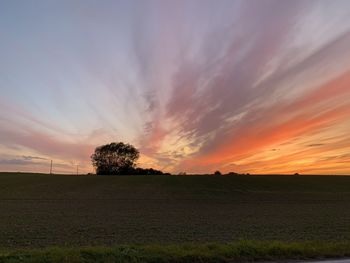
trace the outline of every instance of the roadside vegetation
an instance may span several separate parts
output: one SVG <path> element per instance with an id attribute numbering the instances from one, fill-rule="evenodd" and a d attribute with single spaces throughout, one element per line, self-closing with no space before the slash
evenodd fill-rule
<path id="1" fill-rule="evenodd" d="M 289 243 L 275 242 L 241 241 L 240 242 L 221 244 L 217 243 L 197 244 L 169 245 L 128 245 L 112 247 L 70 248 L 53 248 L 37 249 L 15 250 L 4 250 L 0 251 L 0 263 L 18 263 L 22 262 L 39 263 L 88 263 L 93 262 L 108 263 L 112 262 L 127 263 L 134 263 L 144 262 L 160 263 L 219 262 L 240 262 L 290 260 L 322 259 L 329 258 L 350 257 L 350 242 L 327 243 L 317 242 Z"/>

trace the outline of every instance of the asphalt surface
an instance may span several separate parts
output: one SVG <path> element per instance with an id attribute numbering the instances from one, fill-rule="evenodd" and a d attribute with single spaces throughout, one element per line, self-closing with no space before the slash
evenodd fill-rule
<path id="1" fill-rule="evenodd" d="M 328 260 L 312 261 L 302 261 L 298 263 L 350 263 L 350 259 L 344 259 L 340 260 Z"/>

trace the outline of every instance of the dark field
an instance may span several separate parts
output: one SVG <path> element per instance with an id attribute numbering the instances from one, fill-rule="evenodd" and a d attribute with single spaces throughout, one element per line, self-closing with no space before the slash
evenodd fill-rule
<path id="1" fill-rule="evenodd" d="M 1 173 L 0 178 L 0 247 L 14 248 L 23 247 L 68 246 L 111 246 L 120 244 L 151 243 L 212 242 L 227 242 L 239 240 L 257 240 L 304 241 L 310 240 L 341 241 L 350 240 L 350 177 L 280 176 L 239 176 L 225 177 L 203 176 L 116 176 L 112 177 L 82 176 L 58 176 L 27 174 L 11 174 Z"/>

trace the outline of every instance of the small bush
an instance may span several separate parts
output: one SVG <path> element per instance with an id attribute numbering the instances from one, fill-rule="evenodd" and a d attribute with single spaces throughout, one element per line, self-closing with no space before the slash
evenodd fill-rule
<path id="1" fill-rule="evenodd" d="M 215 171 L 214 175 L 217 176 L 221 176 L 223 174 L 219 171 Z"/>

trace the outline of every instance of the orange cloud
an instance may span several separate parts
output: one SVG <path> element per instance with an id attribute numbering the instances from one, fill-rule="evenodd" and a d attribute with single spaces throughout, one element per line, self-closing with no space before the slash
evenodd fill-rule
<path id="1" fill-rule="evenodd" d="M 350 94 L 350 72 L 347 72 L 339 77 L 333 79 L 324 85 L 319 88 L 316 88 L 315 90 L 308 93 L 300 99 L 292 103 L 288 106 L 284 108 L 284 112 L 294 111 L 298 109 L 303 110 L 307 108 L 311 107 L 320 103 L 328 101 L 337 97 L 344 96 Z"/>
<path id="2" fill-rule="evenodd" d="M 263 118 L 250 125 L 244 124 L 237 129 L 232 131 L 230 135 L 220 144 L 210 152 L 206 154 L 194 157 L 190 160 L 184 161 L 182 165 L 190 169 L 197 166 L 215 166 L 219 167 L 228 163 L 245 159 L 264 149 L 283 142 L 291 141 L 292 139 L 311 135 L 318 132 L 327 127 L 332 126 L 350 117 L 350 103 L 334 103 L 331 109 L 324 108 L 321 104 L 334 98 L 343 96 L 350 93 L 350 74 L 348 73 L 330 81 L 326 84 L 303 96 L 294 102 L 284 107 L 283 104 L 275 105 L 264 112 Z M 288 166 L 288 162 L 302 160 L 303 156 L 302 155 L 284 157 L 274 161 L 274 165 L 280 163 L 280 171 L 286 171 Z M 305 156 L 311 156 L 318 150 L 307 150 Z M 260 168 L 265 162 L 260 162 Z M 259 165 L 255 164 L 258 170 Z"/>

